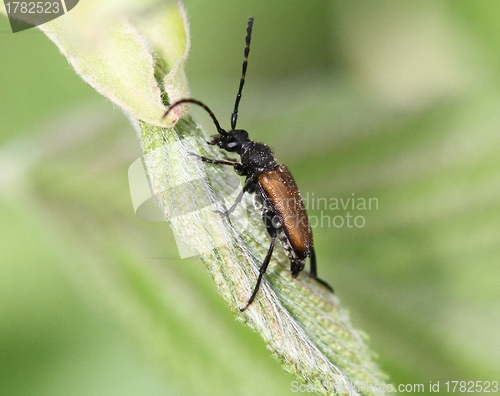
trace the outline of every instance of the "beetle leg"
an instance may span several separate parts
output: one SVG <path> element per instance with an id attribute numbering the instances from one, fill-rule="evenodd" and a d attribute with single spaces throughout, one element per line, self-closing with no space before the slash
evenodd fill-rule
<path id="1" fill-rule="evenodd" d="M 194 156 L 203 161 L 211 164 L 224 165 L 234 166 L 241 165 L 238 161 L 228 160 L 224 159 L 222 160 L 216 159 L 212 159 L 198 155 L 198 154 L 190 152 L 189 154 L 190 156 Z"/>
<path id="2" fill-rule="evenodd" d="M 259 275 L 254 289 L 251 296 L 248 301 L 244 308 L 239 308 L 241 312 L 245 311 L 250 305 L 254 300 L 258 292 L 263 276 L 266 271 L 270 261 L 274 248 L 277 235 L 276 229 L 267 227 L 269 232 L 270 232 L 272 240 L 269 249 L 265 258 L 262 265 L 259 270 Z M 266 214 L 266 211 L 263 216 L 263 218 Z"/>
<path id="3" fill-rule="evenodd" d="M 222 159 L 224 160 L 213 159 L 201 156 L 195 153 L 190 152 L 189 155 L 194 156 L 203 161 L 204 162 L 212 164 L 233 166 L 237 174 L 242 175 L 244 175 L 244 170 L 243 166 L 240 162 L 232 160 Z"/>
<path id="4" fill-rule="evenodd" d="M 245 193 L 246 192 L 250 189 L 255 180 L 257 176 L 255 175 L 251 175 L 246 181 L 242 190 L 241 190 L 232 206 L 226 211 L 219 211 L 217 210 L 213 212 L 219 213 L 222 217 L 228 216 L 231 212 L 233 212 L 234 211 L 236 207 L 241 201 Z"/>
<path id="5" fill-rule="evenodd" d="M 321 279 L 317 277 L 316 258 L 314 247 L 311 247 L 310 266 L 310 277 L 314 279 L 321 284 L 331 291 L 333 294 L 333 289 L 328 283 Z"/>

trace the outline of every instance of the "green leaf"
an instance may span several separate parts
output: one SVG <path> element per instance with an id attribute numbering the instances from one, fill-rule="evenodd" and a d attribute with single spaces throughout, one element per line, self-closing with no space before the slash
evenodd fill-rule
<path id="1" fill-rule="evenodd" d="M 165 111 L 162 96 L 162 90 L 156 78 L 156 70 L 159 64 L 165 68 L 165 90 L 174 97 L 186 96 L 189 92 L 183 68 L 189 46 L 186 20 L 182 6 L 169 4 L 168 2 L 134 18 L 127 18 L 119 13 L 96 32 L 90 35 L 81 20 L 87 8 L 80 5 L 65 16 L 40 26 L 41 30 L 56 44 L 78 74 L 100 93 L 122 108 L 131 118 L 145 121 L 153 125 L 163 125 L 162 116 Z M 146 37 L 139 31 L 138 26 L 147 31 Z M 161 41 L 157 37 L 165 37 Z M 147 38 L 152 38 L 152 43 Z"/>

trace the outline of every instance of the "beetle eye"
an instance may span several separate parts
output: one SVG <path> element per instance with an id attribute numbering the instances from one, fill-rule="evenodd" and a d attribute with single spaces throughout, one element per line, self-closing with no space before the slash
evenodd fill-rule
<path id="1" fill-rule="evenodd" d="M 234 149 L 242 145 L 241 144 L 241 143 L 236 140 L 230 140 L 232 141 L 228 141 L 226 147 L 229 149 Z"/>

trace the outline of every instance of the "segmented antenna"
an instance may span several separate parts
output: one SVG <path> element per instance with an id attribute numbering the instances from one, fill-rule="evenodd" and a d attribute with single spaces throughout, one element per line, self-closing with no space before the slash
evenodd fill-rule
<path id="1" fill-rule="evenodd" d="M 207 111 L 210 116 L 212 119 L 217 129 L 218 133 L 224 136 L 227 136 L 227 132 L 223 129 L 221 127 L 216 117 L 209 107 L 202 102 L 198 100 L 191 98 L 186 98 L 188 99 L 183 99 L 176 102 L 169 107 L 165 113 L 163 117 L 164 119 L 171 111 L 171 110 L 181 104 L 186 103 L 191 103 L 196 104 L 200 106 Z"/>
<path id="2" fill-rule="evenodd" d="M 247 29 L 246 44 L 244 52 L 244 60 L 242 66 L 242 73 L 233 111 L 231 118 L 231 130 L 235 130 L 238 116 L 238 109 L 242 94 L 242 90 L 244 85 L 248 62 L 248 57 L 250 50 L 251 37 L 254 18 L 250 17 L 248 20 Z M 188 98 L 177 101 L 168 108 L 163 117 L 164 118 L 177 106 L 184 103 L 191 103 L 199 105 L 206 110 L 212 119 L 216 127 L 219 134 L 227 136 L 227 132 L 221 128 L 220 124 L 214 114 L 207 105 L 200 101 L 192 98 Z"/>
<path id="3" fill-rule="evenodd" d="M 239 103 L 241 99 L 241 95 L 244 84 L 248 61 L 248 57 L 250 50 L 251 35 L 254 19 L 252 16 L 248 20 L 247 28 L 246 45 L 244 52 L 244 60 L 242 66 L 242 75 L 240 81 L 238 92 L 236 98 L 233 112 L 231 118 L 231 130 L 235 130 L 237 121 Z"/>

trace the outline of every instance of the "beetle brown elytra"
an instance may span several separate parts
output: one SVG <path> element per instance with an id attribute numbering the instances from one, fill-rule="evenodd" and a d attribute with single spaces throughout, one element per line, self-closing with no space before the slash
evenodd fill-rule
<path id="1" fill-rule="evenodd" d="M 212 119 L 218 132 L 209 143 L 229 152 L 234 152 L 240 156 L 240 161 L 224 159 L 212 159 L 193 154 L 201 160 L 209 164 L 233 166 L 238 175 L 246 177 L 243 189 L 238 195 L 233 205 L 225 212 L 219 212 L 224 216 L 228 216 L 241 201 L 246 192 L 255 194 L 262 211 L 262 217 L 271 241 L 268 251 L 260 268 L 255 287 L 245 306 L 240 311 L 246 310 L 254 300 L 270 261 L 275 245 L 276 239 L 280 240 L 291 262 L 291 274 L 295 279 L 304 267 L 306 258 L 310 257 L 310 277 L 314 279 L 333 292 L 332 288 L 324 281 L 317 277 L 316 259 L 314 250 L 312 232 L 303 202 L 298 188 L 291 174 L 286 166 L 277 163 L 271 150 L 267 145 L 250 140 L 246 131 L 236 128 L 240 99 L 245 80 L 254 18 L 250 17 L 248 21 L 242 73 L 233 111 L 231 118 L 231 128 L 229 132 L 221 128 L 220 124 L 212 111 L 201 101 L 190 98 L 180 100 L 172 104 L 164 114 L 164 119 L 173 108 L 184 103 L 192 103 L 200 106 L 206 110 Z"/>

